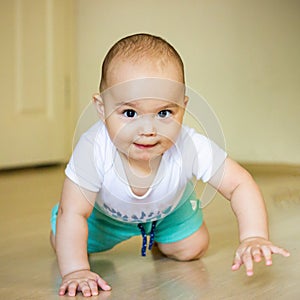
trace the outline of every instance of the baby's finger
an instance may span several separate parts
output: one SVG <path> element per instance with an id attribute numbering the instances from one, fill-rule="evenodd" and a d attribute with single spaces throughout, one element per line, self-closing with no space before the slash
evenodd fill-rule
<path id="1" fill-rule="evenodd" d="M 77 291 L 78 285 L 79 284 L 75 281 L 73 281 L 69 283 L 68 286 L 68 295 L 71 296 L 75 296 Z"/>
<path id="2" fill-rule="evenodd" d="M 68 287 L 68 283 L 62 283 L 59 289 L 59 295 L 61 296 L 65 295 L 66 292 Z"/>
<path id="3" fill-rule="evenodd" d="M 100 277 L 99 277 L 97 281 L 98 284 L 101 289 L 105 291 L 110 291 L 111 289 L 111 288 L 107 283 L 107 282 Z"/>
<path id="4" fill-rule="evenodd" d="M 250 276 L 254 275 L 253 274 L 253 262 L 251 253 L 251 249 L 249 248 L 243 253 L 242 258 L 243 262 L 245 266 L 247 275 Z"/>
<path id="5" fill-rule="evenodd" d="M 232 270 L 234 271 L 239 270 L 240 266 L 242 265 L 242 261 L 239 253 L 237 252 L 236 252 L 234 260 L 232 266 Z"/>
<path id="6" fill-rule="evenodd" d="M 262 256 L 261 251 L 259 247 L 253 247 L 251 250 L 252 255 L 255 262 L 260 262 L 262 257 L 260 256 Z"/>
<path id="7" fill-rule="evenodd" d="M 86 281 L 83 281 L 79 283 L 79 290 L 82 292 L 83 296 L 88 297 L 92 296 L 91 295 L 91 292 L 90 287 Z"/>
<path id="8" fill-rule="evenodd" d="M 98 295 L 99 291 L 98 293 L 98 287 L 97 283 L 93 280 L 88 280 L 88 282 L 91 292 L 93 296 Z"/>
<path id="9" fill-rule="evenodd" d="M 267 266 L 272 265 L 272 253 L 269 247 L 270 246 L 262 246 L 261 249 L 264 256 L 265 260 Z"/>
<path id="10" fill-rule="evenodd" d="M 275 246 L 272 245 L 270 248 L 272 252 L 272 253 L 276 254 L 280 254 L 285 257 L 289 257 L 290 255 L 289 251 L 288 251 L 285 249 Z"/>

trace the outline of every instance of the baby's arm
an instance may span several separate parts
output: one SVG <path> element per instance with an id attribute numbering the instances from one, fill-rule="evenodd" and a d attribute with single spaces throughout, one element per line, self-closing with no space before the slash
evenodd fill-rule
<path id="1" fill-rule="evenodd" d="M 231 201 L 231 205 L 238 221 L 240 241 L 240 245 L 236 252 L 232 268 L 234 270 L 238 270 L 243 263 L 246 267 L 247 275 L 249 276 L 253 275 L 253 261 L 258 262 L 264 257 L 267 265 L 272 265 L 272 260 L 271 255 L 274 253 L 289 257 L 289 252 L 272 244 L 269 240 L 267 214 L 263 198 L 257 185 L 250 174 L 238 164 L 229 158 L 227 158 L 224 167 L 224 173 L 222 167 L 213 177 L 209 183 L 218 189 L 222 195 Z"/>
<path id="2" fill-rule="evenodd" d="M 111 289 L 103 279 L 97 274 L 90 271 L 90 266 L 88 261 L 87 248 L 88 231 L 87 220 L 93 209 L 96 193 L 81 189 L 77 185 L 67 178 L 66 178 L 63 189 L 57 220 L 57 230 L 55 240 L 55 247 L 59 266 L 62 277 L 62 283 L 60 287 L 59 294 L 64 295 L 67 291 L 69 296 L 75 296 L 77 291 L 81 291 L 84 296 L 98 295 L 98 286 L 104 290 L 109 290 Z"/>

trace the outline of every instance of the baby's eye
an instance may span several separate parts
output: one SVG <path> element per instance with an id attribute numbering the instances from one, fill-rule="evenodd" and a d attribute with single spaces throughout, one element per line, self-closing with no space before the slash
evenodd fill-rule
<path id="1" fill-rule="evenodd" d="M 128 109 L 123 111 L 123 115 L 128 118 L 133 118 L 137 117 L 137 112 L 131 109 Z"/>
<path id="2" fill-rule="evenodd" d="M 158 115 L 159 118 L 164 118 L 162 119 L 170 117 L 172 113 L 170 110 L 163 110 L 159 112 Z"/>

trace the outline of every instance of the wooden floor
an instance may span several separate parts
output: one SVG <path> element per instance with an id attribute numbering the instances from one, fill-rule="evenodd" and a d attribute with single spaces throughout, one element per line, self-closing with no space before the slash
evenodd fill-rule
<path id="1" fill-rule="evenodd" d="M 294 172 L 287 174 L 265 173 L 261 171 L 254 174 L 265 196 L 269 213 L 271 234 L 273 241 L 290 250 L 291 254 L 290 258 L 274 257 L 273 267 L 265 267 L 262 262 L 255 267 L 255 275 L 248 279 L 243 270 L 238 272 L 231 272 L 231 264 L 234 251 L 237 245 L 237 232 L 235 220 L 227 201 L 218 196 L 204 210 L 205 217 L 211 236 L 211 243 L 207 255 L 200 261 L 182 263 L 169 260 L 154 252 L 144 258 L 139 255 L 141 240 L 138 236 L 108 252 L 96 254 L 90 257 L 92 268 L 106 279 L 113 287 L 112 292 L 104 292 L 91 299 L 179 299 L 183 300 L 194 299 L 300 299 L 300 175 Z M 58 201 L 64 175 L 62 167 L 50 167 L 15 171 L 0 172 L 0 190 L 1 200 L 0 223 L 0 299 L 69 299 L 57 295 L 60 278 L 54 254 L 49 244 L 49 217 L 52 206 Z M 83 299 L 79 294 L 75 299 Z"/>

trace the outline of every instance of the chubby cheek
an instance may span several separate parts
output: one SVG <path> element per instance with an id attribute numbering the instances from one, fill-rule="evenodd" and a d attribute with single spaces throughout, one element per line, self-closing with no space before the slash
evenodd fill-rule
<path id="1" fill-rule="evenodd" d="M 128 125 L 122 123 L 118 120 L 113 120 L 112 118 L 108 118 L 105 122 L 109 135 L 112 141 L 117 148 L 126 146 L 131 143 L 133 138 L 134 134 Z"/>
<path id="2" fill-rule="evenodd" d="M 172 147 L 175 143 L 176 141 L 174 136 L 173 140 L 171 137 L 166 138 L 165 136 L 164 138 L 162 138 L 160 143 L 160 147 L 157 149 L 160 155 L 161 155 Z"/>
<path id="3" fill-rule="evenodd" d="M 181 124 L 177 122 L 173 121 L 168 124 L 164 124 L 166 125 L 160 127 L 160 129 L 158 133 L 161 137 L 163 141 L 163 142 L 166 146 L 170 147 L 174 144 L 175 144 L 181 129 Z"/>

